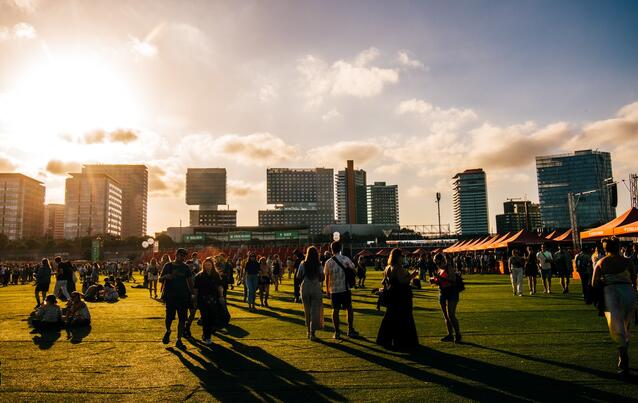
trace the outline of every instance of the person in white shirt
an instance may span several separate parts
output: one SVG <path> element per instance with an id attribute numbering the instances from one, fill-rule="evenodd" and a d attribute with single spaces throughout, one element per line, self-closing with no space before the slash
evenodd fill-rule
<path id="1" fill-rule="evenodd" d="M 338 340 L 341 336 L 339 314 L 341 309 L 345 309 L 347 313 L 348 327 L 349 325 L 348 337 L 355 337 L 359 335 L 354 328 L 354 317 L 353 313 L 350 287 L 347 283 L 346 270 L 352 271 L 351 277 L 354 278 L 355 272 L 355 265 L 349 258 L 341 254 L 342 247 L 340 241 L 334 241 L 331 245 L 333 257 L 326 261 L 324 265 L 324 270 L 326 282 L 327 295 L 331 300 L 333 308 L 333 312 L 332 316 L 335 332 L 333 337 Z"/>
<path id="2" fill-rule="evenodd" d="M 552 268 L 553 257 L 552 253 L 545 249 L 545 245 L 541 245 L 541 250 L 537 254 L 537 258 L 538 266 L 540 270 L 544 289 L 544 293 L 552 294 L 551 288 Z"/>

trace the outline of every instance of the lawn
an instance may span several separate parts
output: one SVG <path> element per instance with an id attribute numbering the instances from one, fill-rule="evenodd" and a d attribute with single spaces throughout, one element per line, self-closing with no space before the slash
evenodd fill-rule
<path id="1" fill-rule="evenodd" d="M 610 340 L 604 320 L 596 316 L 594 309 L 583 304 L 578 284 L 571 287 L 573 293 L 514 297 L 506 276 L 474 275 L 466 277 L 467 288 L 460 298 L 459 317 L 465 343 L 458 345 L 439 342 L 446 330 L 437 303 L 437 290 L 429 287 L 415 293 L 415 316 L 422 348 L 412 355 L 387 352 L 373 344 L 383 314 L 376 310 L 376 297 L 367 289 L 354 291 L 355 325 L 361 334 L 361 338 L 336 341 L 331 338 L 330 308 L 326 307 L 326 331 L 319 332 L 320 342 L 309 342 L 306 337 L 301 306 L 292 303 L 290 280 L 270 300 L 270 307 L 251 314 L 244 307 L 241 288 L 230 292 L 231 327 L 213 338 L 215 345 L 207 347 L 194 340 L 182 351 L 162 344 L 164 310 L 162 304 L 148 297 L 145 289 L 129 289 L 130 297 L 114 304 L 98 303 L 90 304 L 93 322 L 90 332 L 69 338 L 64 330 L 58 337 L 41 337 L 31 334 L 26 318 L 34 305 L 32 285 L 0 288 L 0 350 L 1 370 L 0 401 L 68 401 L 72 400 L 123 401 L 334 401 L 469 401 L 627 401 L 638 397 L 638 386 L 617 380 L 615 373 L 615 349 Z M 379 273 L 369 272 L 368 285 L 379 282 Z M 638 361 L 638 349 L 633 345 L 629 354 Z M 200 328 L 194 324 L 193 334 L 200 337 Z"/>

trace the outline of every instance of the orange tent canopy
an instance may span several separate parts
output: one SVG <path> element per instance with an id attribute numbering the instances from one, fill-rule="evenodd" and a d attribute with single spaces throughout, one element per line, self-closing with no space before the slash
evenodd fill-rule
<path id="1" fill-rule="evenodd" d="M 504 246 L 500 246 L 501 243 L 513 235 L 513 233 L 509 232 L 494 240 L 491 244 L 485 246 L 486 249 L 495 249 L 503 247 L 505 247 L 505 244 Z"/>
<path id="2" fill-rule="evenodd" d="M 504 247 L 508 247 L 514 244 L 523 244 L 527 245 L 534 244 L 544 244 L 548 240 L 533 233 L 527 231 L 523 229 L 498 244 L 498 248 Z"/>
<path id="3" fill-rule="evenodd" d="M 444 253 L 452 253 L 454 249 L 455 248 L 465 242 L 466 241 L 460 241 L 460 240 L 456 242 L 443 250 Z"/>
<path id="4" fill-rule="evenodd" d="M 462 252 L 471 250 L 472 247 L 477 245 L 485 241 L 489 238 L 489 237 L 490 236 L 486 237 L 474 239 L 470 242 L 464 245 L 456 250 L 458 252 Z"/>
<path id="5" fill-rule="evenodd" d="M 631 208 L 621 215 L 605 224 L 600 226 L 580 233 L 581 239 L 591 239 L 604 237 L 611 236 L 615 234 L 614 230 L 619 227 L 638 221 L 638 211 L 635 207 L 631 207 Z"/>
<path id="6" fill-rule="evenodd" d="M 572 234 L 572 230 L 570 229 L 558 236 L 553 239 L 552 240 L 552 241 L 557 242 L 572 242 L 573 239 Z"/>
<path id="7" fill-rule="evenodd" d="M 553 231 L 549 234 L 546 236 L 545 237 L 546 239 L 551 240 L 555 237 L 558 236 L 558 232 L 559 231 L 555 230 Z"/>
<path id="8" fill-rule="evenodd" d="M 614 234 L 618 236 L 637 236 L 638 234 L 638 221 L 635 221 L 628 224 L 618 227 L 614 229 Z"/>
<path id="9" fill-rule="evenodd" d="M 500 236 L 501 235 L 498 234 L 491 236 L 479 243 L 474 245 L 475 246 L 470 247 L 470 250 L 474 251 L 487 249 L 484 247 L 490 244 L 500 237 Z"/>
<path id="10" fill-rule="evenodd" d="M 472 241 L 470 240 L 463 240 L 461 241 L 460 241 L 448 248 L 443 251 L 446 253 L 453 253 L 458 252 L 458 249 L 470 242 Z"/>

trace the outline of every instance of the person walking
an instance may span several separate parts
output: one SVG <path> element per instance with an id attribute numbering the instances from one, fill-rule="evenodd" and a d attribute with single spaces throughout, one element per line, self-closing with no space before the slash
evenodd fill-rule
<path id="1" fill-rule="evenodd" d="M 159 270 L 157 260 L 156 258 L 152 258 L 147 268 L 146 273 L 147 283 L 149 291 L 149 297 L 153 299 L 153 291 L 154 293 L 154 298 L 157 298 L 157 286 L 159 275 Z"/>
<path id="2" fill-rule="evenodd" d="M 365 263 L 365 257 L 363 256 L 359 256 L 356 267 L 358 283 L 357 282 L 357 287 L 360 288 L 365 288 L 366 273 L 367 271 Z"/>
<path id="3" fill-rule="evenodd" d="M 508 266 L 510 273 L 510 277 L 514 296 L 522 296 L 523 284 L 523 275 L 525 263 L 524 259 L 520 255 L 519 249 L 514 249 L 511 256 L 508 260 Z"/>
<path id="4" fill-rule="evenodd" d="M 353 262 L 347 257 L 342 255 L 342 244 L 338 241 L 334 241 L 330 244 L 333 256 L 324 264 L 324 271 L 326 278 L 327 297 L 331 299 L 333 310 L 332 317 L 335 330 L 333 338 L 337 339 L 341 339 L 340 322 L 339 314 L 341 309 L 346 309 L 349 329 L 347 333 L 349 337 L 357 337 L 358 333 L 354 327 L 354 315 L 352 307 L 351 292 L 351 286 L 355 284 L 348 284 L 347 277 L 355 278 L 355 267 Z M 349 269 L 350 273 L 346 274 Z"/>
<path id="5" fill-rule="evenodd" d="M 569 285 L 572 274 L 573 269 L 571 256 L 569 252 L 563 249 L 561 245 L 558 245 L 558 249 L 555 253 L 553 257 L 554 262 L 554 266 L 560 279 L 560 283 L 563 290 L 563 294 L 569 293 Z"/>
<path id="6" fill-rule="evenodd" d="M 432 283 L 438 285 L 439 289 L 439 303 L 444 316 L 448 334 L 440 340 L 444 342 L 450 342 L 454 341 L 459 344 L 462 340 L 462 337 L 458 320 L 456 316 L 456 311 L 459 300 L 459 291 L 457 287 L 457 283 L 458 279 L 457 274 L 448 264 L 444 255 L 440 253 L 435 255 L 434 262 L 438 267 L 431 279 Z"/>
<path id="7" fill-rule="evenodd" d="M 188 252 L 183 248 L 179 248 L 176 253 L 175 261 L 166 263 L 163 268 L 159 279 L 164 285 L 164 300 L 166 304 L 166 314 L 165 323 L 166 331 L 162 340 L 164 344 L 170 343 L 171 326 L 177 312 L 178 320 L 176 347 L 182 349 L 186 347 L 181 340 L 184 331 L 187 318 L 188 310 L 192 303 L 192 294 L 193 286 L 192 273 L 185 261 Z"/>
<path id="8" fill-rule="evenodd" d="M 594 268 L 592 282 L 592 287 L 603 286 L 605 315 L 612 340 L 616 343 L 618 351 L 618 375 L 629 376 L 629 367 L 628 344 L 630 340 L 630 323 L 635 320 L 636 300 L 636 271 L 631 261 L 620 255 L 619 241 L 615 237 L 603 239 L 603 248 L 606 254 L 603 258 L 599 260 Z"/>
<path id="9" fill-rule="evenodd" d="M 413 296 L 410 283 L 420 275 L 418 269 L 410 272 L 402 266 L 402 251 L 396 248 L 391 251 L 388 261 L 388 265 L 383 274 L 383 280 L 384 288 L 387 293 L 387 308 L 377 335 L 376 343 L 387 349 L 402 351 L 414 351 L 419 344 L 413 313 Z"/>
<path id="10" fill-rule="evenodd" d="M 550 251 L 546 250 L 545 245 L 541 245 L 541 249 L 536 256 L 538 267 L 540 271 L 544 289 L 544 293 L 550 294 L 552 293 L 551 288 L 552 273 L 553 257 Z"/>
<path id="11" fill-rule="evenodd" d="M 251 252 L 243 270 L 245 281 L 245 288 L 247 289 L 247 293 L 248 305 L 250 311 L 255 309 L 256 292 L 259 284 L 259 279 L 260 265 L 257 260 L 257 256 L 255 252 Z"/>
<path id="12" fill-rule="evenodd" d="M 319 253 L 316 247 L 310 245 L 307 249 L 304 261 L 300 264 L 296 275 L 300 284 L 300 290 L 304 311 L 305 321 L 307 332 L 307 337 L 312 341 L 316 341 L 316 330 L 323 328 L 322 284 L 325 278 L 324 271 L 320 261 Z"/>
<path id="13" fill-rule="evenodd" d="M 581 280 L 582 288 L 582 293 L 584 301 L 587 303 L 591 300 L 591 287 L 593 271 L 593 266 L 591 256 L 591 248 L 582 248 L 576 256 L 575 259 L 576 270 Z"/>
<path id="14" fill-rule="evenodd" d="M 37 303 L 36 310 L 41 304 L 40 293 L 42 297 L 42 302 L 44 302 L 47 294 L 49 290 L 51 278 L 51 268 L 48 258 L 42 259 L 40 267 L 36 270 L 35 277 L 36 282 L 35 285 L 35 298 Z"/>
<path id="15" fill-rule="evenodd" d="M 264 307 L 268 307 L 268 302 L 270 285 L 272 281 L 272 265 L 268 263 L 266 258 L 262 257 L 259 262 L 259 284 L 260 306 Z"/>
<path id="16" fill-rule="evenodd" d="M 67 272 L 65 272 L 65 264 L 60 256 L 56 256 L 54 259 L 54 266 L 56 281 L 53 294 L 57 296 L 57 297 L 61 297 L 60 292 L 65 299 L 66 302 L 70 299 L 70 295 L 68 291 L 67 284 Z"/>
<path id="17" fill-rule="evenodd" d="M 211 338 L 215 320 L 215 304 L 225 304 L 223 285 L 222 280 L 215 268 L 214 260 L 208 256 L 202 263 L 203 270 L 194 277 L 194 307 L 200 311 L 203 333 L 202 340 L 207 345 L 212 344 Z"/>
<path id="18" fill-rule="evenodd" d="M 536 254 L 531 246 L 527 246 L 525 256 L 524 258 L 525 262 L 524 273 L 528 280 L 529 294 L 533 296 L 536 292 L 537 279 L 538 271 L 538 266 L 536 256 Z"/>

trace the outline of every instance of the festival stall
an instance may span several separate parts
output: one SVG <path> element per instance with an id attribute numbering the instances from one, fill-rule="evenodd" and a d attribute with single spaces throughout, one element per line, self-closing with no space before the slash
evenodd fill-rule
<path id="1" fill-rule="evenodd" d="M 605 224 L 598 227 L 580 233 L 581 240 L 597 240 L 601 238 L 615 235 L 618 228 L 634 223 L 638 221 L 638 208 L 632 207 L 621 215 Z"/>

